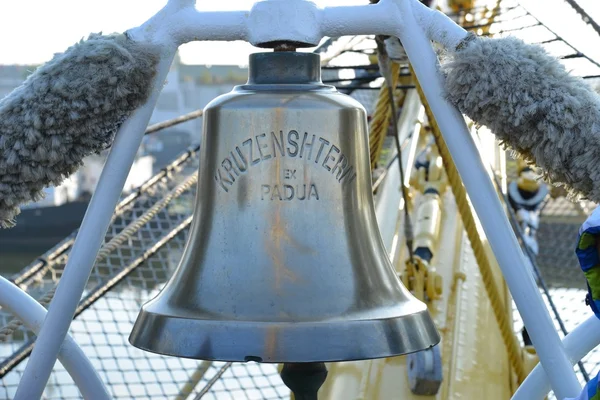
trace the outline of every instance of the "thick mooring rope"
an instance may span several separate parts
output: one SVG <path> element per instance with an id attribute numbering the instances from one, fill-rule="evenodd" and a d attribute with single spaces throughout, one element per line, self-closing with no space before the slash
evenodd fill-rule
<path id="1" fill-rule="evenodd" d="M 525 380 L 526 374 L 519 344 L 513 332 L 512 320 L 508 318 L 501 292 L 496 284 L 493 271 L 482 241 L 478 232 L 474 213 L 468 200 L 467 193 L 447 145 L 443 138 L 418 81 L 411 68 L 414 81 L 421 100 L 425 107 L 425 111 L 429 121 L 436 144 L 442 157 L 446 173 L 468 238 L 470 242 L 479 268 L 486 292 L 490 301 L 495 318 L 499 326 L 502 339 L 506 348 L 511 365 L 515 371 L 519 384 Z"/>

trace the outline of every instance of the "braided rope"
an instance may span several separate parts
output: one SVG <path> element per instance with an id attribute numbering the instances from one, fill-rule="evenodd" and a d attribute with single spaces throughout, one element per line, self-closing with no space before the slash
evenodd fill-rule
<path id="1" fill-rule="evenodd" d="M 371 162 L 371 169 L 374 169 L 379 159 L 390 122 L 392 116 L 391 113 L 389 94 L 387 86 L 384 83 L 380 89 L 374 113 L 370 122 L 369 127 L 370 158 Z M 399 78 L 399 65 L 396 63 L 392 63 L 393 88 L 395 88 L 398 84 Z M 404 95 L 398 96 L 400 101 L 403 101 Z"/>
<path id="2" fill-rule="evenodd" d="M 132 236 L 151 220 L 172 201 L 180 196 L 192 186 L 197 183 L 198 176 L 197 171 L 187 178 L 159 201 L 146 211 L 140 217 L 133 221 L 117 235 L 104 245 L 98 253 L 96 260 L 98 262 L 107 258 L 110 254 L 124 243 L 132 238 Z M 0 331 L 0 342 L 7 342 L 12 334 L 24 324 L 19 318 L 12 318 Z M 50 303 L 59 284 L 57 284 L 47 292 L 44 295 L 39 301 L 41 305 L 45 306 Z"/>
<path id="3" fill-rule="evenodd" d="M 178 394 L 174 400 L 187 400 L 202 379 L 203 379 L 206 373 L 214 363 L 210 361 L 203 360 L 197 367 L 193 374 L 189 378 L 188 380 L 180 390 Z"/>

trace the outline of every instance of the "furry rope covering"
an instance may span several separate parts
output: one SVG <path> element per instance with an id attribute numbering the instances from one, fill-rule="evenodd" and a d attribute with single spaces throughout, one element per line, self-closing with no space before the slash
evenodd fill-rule
<path id="1" fill-rule="evenodd" d="M 160 55 L 157 47 L 132 41 L 124 34 L 101 35 L 92 33 L 87 40 L 82 40 L 39 68 L 22 84 L 0 102 L 0 227 L 7 228 L 13 226 L 21 204 L 41 199 L 43 195 L 42 189 L 50 185 L 58 185 L 81 166 L 83 158 L 109 147 L 117 130 L 133 111 L 144 103 L 149 96 Z"/>
<path id="2" fill-rule="evenodd" d="M 448 54 L 442 65 L 442 70 L 446 77 L 446 97 L 477 124 L 487 126 L 503 144 L 516 151 L 527 161 L 541 167 L 548 182 L 567 187 L 572 196 L 581 197 L 600 203 L 600 97 L 580 78 L 571 76 L 557 59 L 547 54 L 541 46 L 527 44 L 517 38 L 508 37 L 499 39 L 479 38 L 469 35 L 453 54 Z"/>

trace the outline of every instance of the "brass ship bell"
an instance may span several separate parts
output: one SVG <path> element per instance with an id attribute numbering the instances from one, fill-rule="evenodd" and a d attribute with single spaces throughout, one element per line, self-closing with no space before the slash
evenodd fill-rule
<path id="1" fill-rule="evenodd" d="M 400 282 L 389 260 L 378 230 L 372 197 L 366 113 L 361 104 L 320 81 L 320 56 L 313 53 L 273 52 L 250 55 L 249 82 L 214 100 L 205 108 L 199 180 L 194 216 L 184 254 L 176 271 L 159 295 L 143 306 L 129 340 L 136 347 L 160 354 L 207 360 L 300 363 L 368 359 L 409 353 L 432 347 L 440 339 L 425 305 L 412 296 Z"/>

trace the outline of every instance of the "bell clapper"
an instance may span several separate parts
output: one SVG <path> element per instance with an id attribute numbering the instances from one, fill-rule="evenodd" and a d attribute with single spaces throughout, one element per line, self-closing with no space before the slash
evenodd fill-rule
<path id="1" fill-rule="evenodd" d="M 285 363 L 280 374 L 283 381 L 288 388 L 293 392 L 295 400 L 318 400 L 318 391 L 324 382 L 327 376 L 327 370 L 324 363 Z"/>

